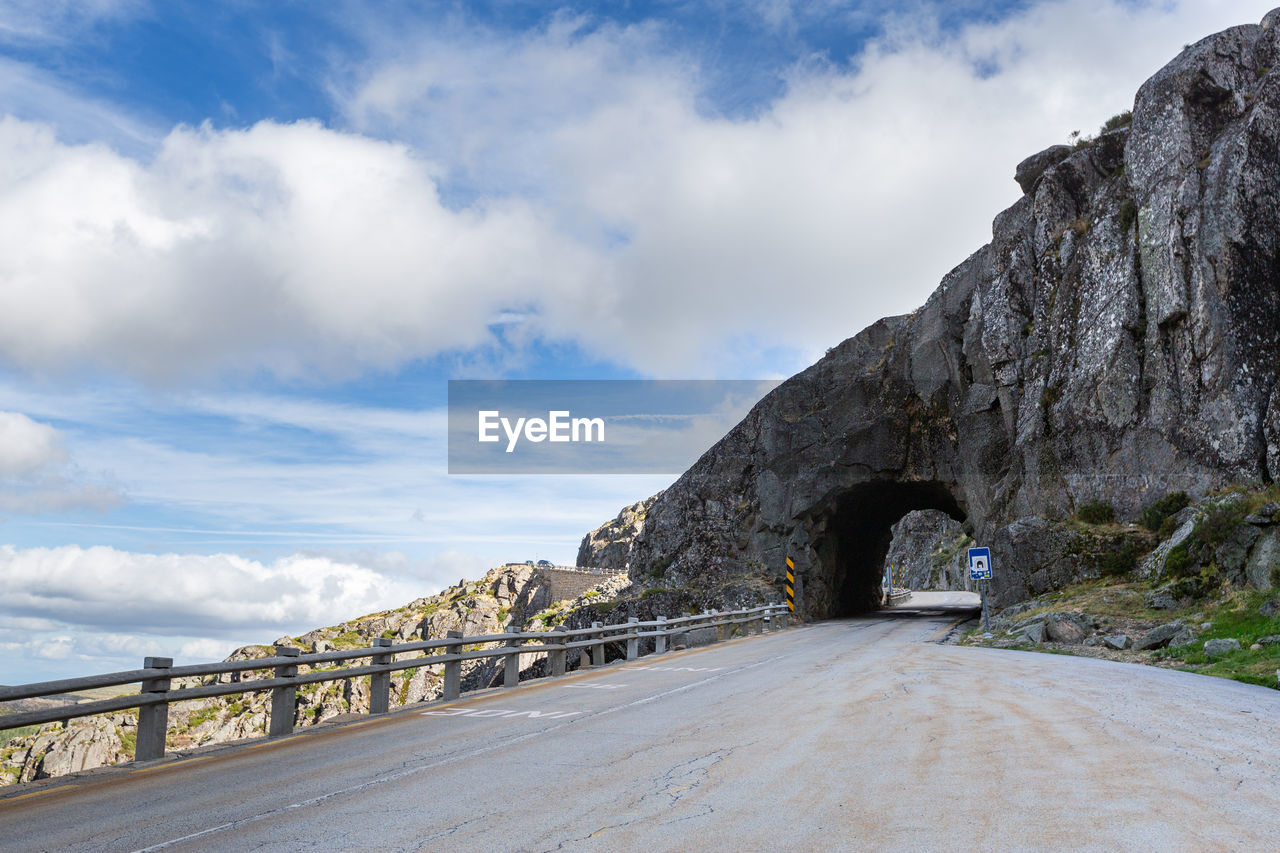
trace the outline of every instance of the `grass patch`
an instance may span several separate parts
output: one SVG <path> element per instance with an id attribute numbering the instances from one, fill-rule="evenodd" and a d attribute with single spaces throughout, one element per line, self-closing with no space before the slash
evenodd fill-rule
<path id="1" fill-rule="evenodd" d="M 0 729 L 0 743 L 5 743 L 11 740 L 33 734 L 39 731 L 42 726 L 38 724 L 37 724 L 8 729 Z"/>
<path id="2" fill-rule="evenodd" d="M 132 728 L 126 729 L 117 727 L 117 732 L 122 744 L 124 750 L 128 755 L 133 756 L 136 754 L 136 745 L 137 735 L 136 728 Z"/>
<path id="3" fill-rule="evenodd" d="M 651 579 L 658 579 L 663 577 L 667 569 L 675 559 L 671 556 L 665 556 L 654 560 L 652 565 L 647 575 Z"/>
<path id="4" fill-rule="evenodd" d="M 1140 519 L 1143 526 L 1152 531 L 1162 531 L 1166 521 L 1190 504 L 1190 499 L 1186 491 L 1178 491 L 1170 494 L 1158 500 L 1143 510 Z"/>
<path id="5" fill-rule="evenodd" d="M 1278 689 L 1276 672 L 1280 667 L 1280 644 L 1267 645 L 1255 650 L 1249 647 L 1263 636 L 1280 635 L 1280 616 L 1264 617 L 1260 611 L 1262 604 L 1278 593 L 1242 589 L 1216 601 L 1198 601 L 1173 610 L 1153 610 L 1146 607 L 1145 596 L 1150 586 L 1140 582 L 1115 583 L 1105 578 L 1081 582 L 1037 599 L 1036 606 L 1018 615 L 1014 622 L 1021 622 L 1052 611 L 1081 611 L 1093 617 L 1150 626 L 1179 620 L 1197 629 L 1201 624 L 1210 623 L 1210 628 L 1198 631 L 1191 643 L 1152 652 L 1124 654 L 1120 658 L 1139 663 L 1151 663 Z M 1090 654 L 1084 646 L 1051 646 L 1011 641 L 1004 631 L 997 631 L 993 642 L 1009 648 L 1065 654 Z M 1240 643 L 1241 649 L 1213 658 L 1206 656 L 1202 648 L 1206 640 L 1231 637 Z M 965 642 L 988 644 L 982 638 L 983 629 L 979 625 L 967 633 Z M 1141 629 L 1131 628 L 1125 631 L 1136 640 Z"/>
<path id="6" fill-rule="evenodd" d="M 1126 127 L 1132 124 L 1132 110 L 1126 110 L 1109 118 L 1101 127 L 1100 133 L 1104 133 L 1124 127 Z"/>
<path id="7" fill-rule="evenodd" d="M 332 641 L 336 649 L 344 650 L 367 647 L 369 644 L 368 640 L 357 631 L 353 630 L 335 636 Z"/>
<path id="8" fill-rule="evenodd" d="M 1115 521 L 1115 510 L 1111 503 L 1100 500 L 1089 500 L 1079 506 L 1076 516 L 1082 521 L 1089 524 L 1107 524 Z"/>
<path id="9" fill-rule="evenodd" d="M 1277 689 L 1276 671 L 1280 668 L 1280 643 L 1253 650 L 1249 647 L 1263 636 L 1280 634 L 1280 618 L 1262 616 L 1258 609 L 1268 597 L 1267 593 L 1247 591 L 1234 594 L 1218 605 L 1205 608 L 1205 618 L 1213 624 L 1190 644 L 1159 651 L 1157 659 L 1180 662 L 1180 668 L 1206 674 Z M 1208 657 L 1203 650 L 1204 641 L 1217 638 L 1235 638 L 1241 645 L 1241 649 L 1213 658 Z"/>
<path id="10" fill-rule="evenodd" d="M 1229 539 L 1249 512 L 1250 500 L 1225 500 L 1207 506 L 1187 539 L 1169 551 L 1165 561 L 1166 574 L 1173 580 L 1186 580 L 1189 584 L 1187 592 L 1203 598 L 1219 589 L 1221 579 L 1215 557 L 1215 550 Z"/>

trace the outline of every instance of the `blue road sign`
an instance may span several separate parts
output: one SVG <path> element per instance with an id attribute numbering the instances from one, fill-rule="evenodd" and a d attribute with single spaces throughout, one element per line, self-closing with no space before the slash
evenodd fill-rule
<path id="1" fill-rule="evenodd" d="M 992 566 L 989 548 L 985 547 L 967 549 L 970 573 L 970 578 L 974 580 L 991 579 L 992 575 Z"/>

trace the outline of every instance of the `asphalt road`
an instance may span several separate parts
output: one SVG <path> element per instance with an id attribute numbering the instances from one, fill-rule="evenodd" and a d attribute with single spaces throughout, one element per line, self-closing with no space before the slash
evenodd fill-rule
<path id="1" fill-rule="evenodd" d="M 1280 850 L 1280 692 L 1195 675 L 1080 658 L 937 645 L 957 614 L 940 609 L 949 599 L 918 594 L 897 614 L 828 622 L 605 668 L 457 702 L 143 767 L 62 780 L 0 800 L 0 850 L 484 850 Z"/>

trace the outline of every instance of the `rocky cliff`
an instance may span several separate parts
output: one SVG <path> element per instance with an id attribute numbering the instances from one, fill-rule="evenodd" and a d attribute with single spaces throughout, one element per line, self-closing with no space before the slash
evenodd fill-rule
<path id="1" fill-rule="evenodd" d="M 585 535 L 580 545 L 576 565 L 583 567 L 600 567 L 610 569 L 626 569 L 630 544 L 643 528 L 648 511 L 664 493 L 660 492 L 651 497 L 623 508 L 617 517 Z"/>
<path id="2" fill-rule="evenodd" d="M 884 562 L 895 578 L 895 585 L 914 590 L 977 590 L 976 582 L 969 579 L 966 549 L 974 544 L 964 531 L 962 525 L 943 512 L 936 510 L 919 510 L 908 513 L 891 527 L 892 539 Z"/>
<path id="3" fill-rule="evenodd" d="M 775 390 L 652 504 L 625 557 L 633 578 L 665 587 L 719 588 L 737 577 L 779 594 L 786 556 L 797 566 L 799 606 L 812 618 L 874 607 L 891 526 L 911 510 L 934 509 L 962 522 L 972 538 L 995 549 L 994 600 L 1007 604 L 1056 581 L 1029 557 L 1025 540 L 1090 502 L 1111 505 L 1123 522 L 1172 491 L 1198 496 L 1229 483 L 1269 484 L 1280 471 L 1280 90 L 1280 9 L 1258 24 L 1236 27 L 1192 44 L 1140 88 L 1130 114 L 1118 116 L 1095 138 L 1042 151 L 1019 164 L 1014 175 L 1025 194 L 994 220 L 992 240 L 948 274 L 924 306 L 910 315 L 881 319 Z"/>

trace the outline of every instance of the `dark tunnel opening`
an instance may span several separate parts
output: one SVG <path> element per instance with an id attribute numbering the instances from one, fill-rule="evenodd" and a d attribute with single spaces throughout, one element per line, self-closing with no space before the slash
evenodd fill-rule
<path id="1" fill-rule="evenodd" d="M 881 605 L 881 581 L 884 561 L 890 547 L 892 525 L 913 510 L 936 509 L 963 523 L 966 516 L 950 489 L 940 481 L 923 482 L 870 482 L 857 485 L 840 494 L 814 527 L 822 531 L 815 541 L 818 581 L 813 593 L 826 592 L 806 597 L 805 611 L 812 618 L 827 618 L 854 615 L 875 610 Z"/>

